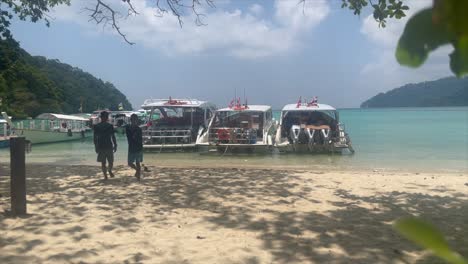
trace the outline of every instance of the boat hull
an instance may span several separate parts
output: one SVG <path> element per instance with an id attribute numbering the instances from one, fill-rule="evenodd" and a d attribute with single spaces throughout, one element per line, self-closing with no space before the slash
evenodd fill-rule
<path id="1" fill-rule="evenodd" d="M 144 144 L 142 149 L 146 152 L 166 152 L 187 151 L 195 151 L 197 148 L 196 144 L 163 144 L 165 145 L 157 144 Z"/>
<path id="2" fill-rule="evenodd" d="M 4 139 L 0 140 L 0 148 L 8 148 L 9 146 L 9 139 Z"/>
<path id="3" fill-rule="evenodd" d="M 323 153 L 337 153 L 341 154 L 345 153 L 348 149 L 352 154 L 354 151 L 350 145 L 340 145 L 330 144 L 316 145 L 310 146 L 307 144 L 298 144 L 282 143 L 284 144 L 279 144 L 275 147 L 279 150 L 280 154 L 281 152 L 290 153 L 316 153 L 318 154 Z"/>
<path id="4" fill-rule="evenodd" d="M 265 144 L 196 144 L 200 152 L 209 153 L 222 153 L 220 154 L 227 153 L 268 153 L 273 151 L 273 146 Z"/>
<path id="5" fill-rule="evenodd" d="M 40 144 L 51 143 L 71 141 L 80 140 L 90 136 L 92 132 L 88 131 L 83 133 L 79 132 L 73 132 L 70 134 L 66 132 L 51 131 L 33 130 L 17 130 L 17 135 L 23 136 L 33 144 Z"/>

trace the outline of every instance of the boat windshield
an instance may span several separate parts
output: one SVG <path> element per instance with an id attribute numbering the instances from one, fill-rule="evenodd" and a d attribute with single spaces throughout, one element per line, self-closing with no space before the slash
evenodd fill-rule
<path id="1" fill-rule="evenodd" d="M 153 125 L 160 126 L 170 127 L 187 126 L 194 126 L 200 125 L 204 123 L 204 109 L 197 107 L 169 107 L 158 107 L 151 110 L 149 118 L 152 120 Z"/>
<path id="2" fill-rule="evenodd" d="M 263 130 L 263 124 L 264 120 L 263 115 L 265 113 L 258 111 L 250 111 L 246 112 L 240 111 L 220 111 L 216 113 L 214 121 L 214 127 L 239 128 L 251 128 L 259 130 Z"/>
<path id="3" fill-rule="evenodd" d="M 337 128 L 338 124 L 336 111 L 284 111 L 282 114 L 282 125 L 281 123 L 283 133 L 287 133 L 293 125 L 308 126 L 328 126 L 334 132 Z"/>

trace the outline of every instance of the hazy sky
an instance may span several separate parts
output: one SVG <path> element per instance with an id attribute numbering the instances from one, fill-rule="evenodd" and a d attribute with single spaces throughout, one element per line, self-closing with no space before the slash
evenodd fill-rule
<path id="1" fill-rule="evenodd" d="M 304 10 L 297 0 L 276 0 L 266 1 L 244 0 L 215 0 L 216 8 L 204 10 L 206 26 L 196 26 L 193 22 L 193 17 L 184 17 L 184 27 L 180 28 L 176 19 L 169 15 L 157 18 L 151 4 L 154 0 L 131 0 L 140 14 L 121 22 L 121 28 L 136 45 L 131 46 L 127 44 L 109 28 L 95 25 L 88 21 L 87 13 L 82 11 L 84 6 L 92 6 L 93 0 L 72 0 L 72 7 L 58 7 L 50 14 L 54 19 L 49 29 L 42 23 L 14 22 L 12 28 L 14 36 L 29 53 L 56 59 L 83 69 L 104 80 L 111 82 L 127 96 L 135 108 L 139 107 L 145 98 L 189 97 L 213 101 L 220 106 L 227 105 L 237 89 L 237 94 L 243 94 L 244 89 L 251 104 L 269 104 L 278 109 L 285 104 L 298 101 L 299 96 L 307 97 L 318 96 L 320 102 L 340 107 L 358 107 L 362 101 L 378 93 L 392 89 L 407 83 L 431 80 L 451 75 L 448 64 L 449 47 L 436 52 L 422 68 L 410 69 L 397 65 L 394 56 L 394 50 L 406 20 L 391 20 L 384 29 L 380 28 L 369 14 L 354 16 L 351 11 L 340 8 L 341 0 L 309 0 Z M 431 4 L 431 0 L 410 0 L 411 13 Z M 121 5 L 123 1 L 107 0 Z"/>

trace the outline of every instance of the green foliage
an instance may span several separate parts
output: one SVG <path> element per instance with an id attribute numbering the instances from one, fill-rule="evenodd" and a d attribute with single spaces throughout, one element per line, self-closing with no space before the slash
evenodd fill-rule
<path id="1" fill-rule="evenodd" d="M 447 106 L 468 106 L 468 78 L 458 79 L 454 77 L 450 77 L 434 81 L 424 82 L 413 84 L 408 84 L 385 93 L 381 93 L 362 103 L 360 107 L 424 107 Z"/>
<path id="2" fill-rule="evenodd" d="M 399 41 L 396 52 L 397 60 L 402 64 L 413 67 L 418 67 L 422 65 L 427 58 L 429 53 L 439 47 L 445 44 L 448 44 L 452 37 L 441 26 L 432 24 L 432 9 L 426 9 L 414 15 L 409 21 Z"/>
<path id="3" fill-rule="evenodd" d="M 0 0 L 0 37 L 7 38 L 11 38 L 11 32 L 9 31 L 10 21 L 13 17 L 15 15 L 20 19 L 24 21 L 29 19 L 32 22 L 36 22 L 40 20 L 44 20 L 49 27 L 50 22 L 46 14 L 52 8 L 58 5 L 63 4 L 70 5 L 70 0 Z"/>
<path id="4" fill-rule="evenodd" d="M 380 27 L 385 27 L 387 18 L 394 18 L 398 19 L 402 18 L 406 16 L 405 12 L 410 8 L 402 3 L 404 1 L 396 0 L 379 0 L 374 3 L 372 1 L 364 0 L 342 0 L 342 8 L 348 8 L 353 11 L 354 15 L 360 15 L 362 10 L 370 4 L 373 9 L 373 15 L 374 19 L 378 22 Z"/>
<path id="5" fill-rule="evenodd" d="M 450 55 L 450 67 L 452 71 L 456 76 L 460 77 L 468 74 L 468 16 L 466 15 L 468 11 L 468 1 L 452 0 L 439 1 L 434 1 L 434 7 L 418 12 L 406 24 L 404 32 L 399 41 L 396 53 L 397 60 L 400 64 L 412 67 L 418 67 L 422 65 L 427 58 L 429 53 L 441 46 L 448 44 L 452 45 L 454 50 Z"/>
<path id="6" fill-rule="evenodd" d="M 468 264 L 468 262 L 461 256 L 457 253 L 452 250 L 446 241 L 442 233 L 441 233 L 432 225 L 424 221 L 414 218 L 405 218 L 400 220 L 395 223 L 395 229 L 399 231 L 403 236 L 417 244 L 422 247 L 431 251 L 432 253 L 450 263 L 455 264 Z"/>
<path id="7" fill-rule="evenodd" d="M 118 104 L 122 102 L 125 109 L 132 109 L 131 105 L 123 94 L 115 88 L 113 84 L 101 80 L 77 68 L 61 63 L 57 60 L 49 60 L 43 57 L 33 57 L 19 47 L 17 43 L 11 39 L 0 40 L 0 96 L 2 100 L 1 111 L 5 111 L 17 118 L 23 118 L 29 116 L 33 117 L 43 112 L 76 113 L 82 104 L 84 112 L 91 112 L 99 108 L 108 108 L 112 110 L 117 110 Z"/>

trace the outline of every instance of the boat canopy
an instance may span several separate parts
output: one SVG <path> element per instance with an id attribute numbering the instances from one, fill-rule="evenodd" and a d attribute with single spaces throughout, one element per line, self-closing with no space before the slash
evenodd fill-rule
<path id="1" fill-rule="evenodd" d="M 266 112 L 270 110 L 271 110 L 271 106 L 265 105 L 249 105 L 245 108 L 240 109 L 234 108 L 236 107 L 230 108 L 230 107 L 217 110 L 217 112 Z"/>
<path id="2" fill-rule="evenodd" d="M 59 114 L 49 113 L 44 113 L 37 116 L 36 119 L 55 120 L 62 120 L 81 121 L 89 121 L 89 119 L 84 118 L 76 116 Z"/>
<path id="3" fill-rule="evenodd" d="M 153 108 L 164 107 L 179 107 L 200 108 L 214 108 L 214 105 L 206 101 L 201 101 L 197 99 L 174 99 L 171 98 L 167 99 L 146 99 L 141 107 L 145 110 L 149 110 Z"/>
<path id="4" fill-rule="evenodd" d="M 288 104 L 281 110 L 284 111 L 333 111 L 337 110 L 333 107 L 329 105 L 325 104 L 317 104 L 313 105 L 301 104 L 300 105 L 294 104 Z"/>
<path id="5" fill-rule="evenodd" d="M 287 116 L 300 114 L 304 114 L 308 112 L 318 112 L 323 113 L 338 121 L 339 121 L 339 117 L 337 112 L 335 108 L 329 105 L 325 104 L 315 104 L 311 105 L 303 104 L 289 104 L 285 106 L 284 106 L 282 110 L 282 118 L 285 118 Z"/>
<path id="6" fill-rule="evenodd" d="M 116 117 L 123 117 L 123 116 L 127 117 L 131 117 L 132 114 L 138 114 L 138 112 L 128 111 L 112 111 L 110 114 L 111 116 Z"/>

